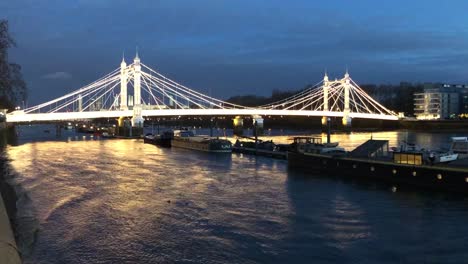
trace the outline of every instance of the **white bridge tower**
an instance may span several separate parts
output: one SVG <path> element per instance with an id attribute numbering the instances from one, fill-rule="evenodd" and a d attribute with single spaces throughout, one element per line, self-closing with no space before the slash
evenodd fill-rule
<path id="1" fill-rule="evenodd" d="M 135 127 L 143 127 L 143 124 L 144 120 L 142 116 L 141 92 L 141 70 L 140 59 L 137 51 L 134 61 L 134 104 L 133 109 L 132 126 Z"/>
<path id="2" fill-rule="evenodd" d="M 120 72 L 120 86 L 121 90 L 120 95 L 120 110 L 128 110 L 127 97 L 127 85 L 128 75 L 128 71 L 126 63 L 124 59 L 124 57 L 122 57 L 121 67 Z"/>
<path id="3" fill-rule="evenodd" d="M 323 81 L 323 111 L 329 111 L 329 100 L 328 96 L 329 92 L 329 79 L 327 73 L 325 73 Z M 327 122 L 328 117 L 324 116 L 322 118 L 322 125 L 327 125 L 328 120 Z"/>
<path id="4" fill-rule="evenodd" d="M 346 71 L 344 78 L 345 79 L 344 88 L 344 108 L 343 113 L 342 124 L 345 126 L 351 126 L 350 107 L 350 77 L 348 71 Z"/>

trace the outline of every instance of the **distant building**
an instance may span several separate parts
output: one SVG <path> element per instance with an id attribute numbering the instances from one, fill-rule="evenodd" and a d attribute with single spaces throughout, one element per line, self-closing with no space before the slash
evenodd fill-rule
<path id="1" fill-rule="evenodd" d="M 468 85 L 460 84 L 424 84 L 424 92 L 414 94 L 414 112 L 417 119 L 444 119 L 455 118 L 464 113 L 468 113 Z"/>

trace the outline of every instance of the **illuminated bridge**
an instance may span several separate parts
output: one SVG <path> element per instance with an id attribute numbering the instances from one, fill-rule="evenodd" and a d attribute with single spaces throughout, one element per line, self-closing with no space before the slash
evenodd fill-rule
<path id="1" fill-rule="evenodd" d="M 396 113 L 387 109 L 364 92 L 350 77 L 347 72 L 342 79 L 330 80 L 326 74 L 321 82 L 290 97 L 280 101 L 266 105 L 255 107 L 247 107 L 231 103 L 208 96 L 189 88 L 166 77 L 141 62 L 137 54 L 132 64 L 128 65 L 122 60 L 120 67 L 92 83 L 72 92 L 50 101 L 28 108 L 12 112 L 7 114 L 7 122 L 14 123 L 52 121 L 81 120 L 99 118 L 114 118 L 127 117 L 132 118 L 132 126 L 143 126 L 144 117 L 188 116 L 314 116 L 323 117 L 323 122 L 328 117 L 342 117 L 343 124 L 350 124 L 353 118 L 388 120 L 398 120 Z"/>

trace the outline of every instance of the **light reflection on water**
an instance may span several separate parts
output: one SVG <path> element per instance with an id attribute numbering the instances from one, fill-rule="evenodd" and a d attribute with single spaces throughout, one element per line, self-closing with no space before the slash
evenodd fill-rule
<path id="1" fill-rule="evenodd" d="M 38 224 L 23 229 L 24 234 L 38 228 L 37 238 L 29 254 L 25 255 L 25 263 L 120 263 L 127 262 L 150 263 L 171 262 L 220 263 L 271 263 L 350 262 L 388 263 L 401 262 L 463 262 L 468 256 L 464 247 L 464 236 L 468 231 L 468 201 L 464 198 L 413 191 L 392 193 L 390 186 L 317 176 L 287 170 L 287 161 L 241 155 L 214 155 L 179 149 L 165 149 L 143 144 L 141 140 L 97 140 L 88 136 L 83 140 L 70 132 L 53 141 L 24 140 L 22 145 L 7 148 L 7 154 L 18 183 L 30 199 L 22 200 L 18 205 L 21 214 L 33 207 Z M 389 139 L 391 147 L 406 139 L 421 145 L 428 142 L 443 147 L 451 134 L 416 134 L 392 131 L 372 133 L 372 138 Z M 368 132 L 332 135 L 332 141 L 340 141 L 342 146 L 351 149 L 371 137 Z M 291 136 L 273 137 L 274 142 L 286 143 Z"/>

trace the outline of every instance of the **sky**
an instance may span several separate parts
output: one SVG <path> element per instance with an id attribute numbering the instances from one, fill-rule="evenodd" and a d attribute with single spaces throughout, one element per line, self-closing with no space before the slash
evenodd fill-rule
<path id="1" fill-rule="evenodd" d="M 142 62 L 172 79 L 198 91 L 223 99 L 236 95 L 251 94 L 270 96 L 273 90 L 297 90 L 320 81 L 326 70 L 331 78 L 341 78 L 347 69 L 356 83 L 397 83 L 401 81 L 422 82 L 468 83 L 468 1 L 409 0 L 332 0 L 322 1 L 300 0 L 185 0 L 66 0 L 2 0 L 0 4 L 0 17 L 9 20 L 11 33 L 18 45 L 10 50 L 9 61 L 20 64 L 29 90 L 28 106 L 44 102 L 80 88 L 119 67 L 123 52 L 127 63 L 133 59 L 137 46 Z"/>

